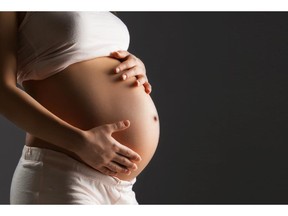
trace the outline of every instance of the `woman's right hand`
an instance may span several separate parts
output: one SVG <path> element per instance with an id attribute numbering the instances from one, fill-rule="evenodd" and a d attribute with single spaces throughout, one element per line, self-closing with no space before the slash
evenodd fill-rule
<path id="1" fill-rule="evenodd" d="M 138 154 L 129 148 L 121 144 L 110 135 L 117 131 L 121 131 L 129 128 L 130 124 L 129 119 L 124 121 L 117 122 L 115 123 L 102 125 L 89 130 L 85 131 L 85 136 L 84 145 L 81 145 L 81 149 L 75 153 L 88 165 L 106 175 L 115 176 L 119 173 L 126 173 L 128 176 L 131 172 L 131 170 L 137 170 L 137 165 L 133 162 L 138 162 L 142 159 Z"/>

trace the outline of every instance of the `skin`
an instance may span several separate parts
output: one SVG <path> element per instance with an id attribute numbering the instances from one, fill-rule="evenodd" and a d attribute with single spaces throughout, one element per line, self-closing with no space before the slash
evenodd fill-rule
<path id="1" fill-rule="evenodd" d="M 41 104 L 63 120 L 76 127 L 85 130 L 121 119 L 129 119 L 131 125 L 124 130 L 116 132 L 106 136 L 101 135 L 101 129 L 99 136 L 93 135 L 91 139 L 95 138 L 95 142 L 102 140 L 103 145 L 98 144 L 99 150 L 93 147 L 88 153 L 89 146 L 83 148 L 87 153 L 80 154 L 80 152 L 72 155 L 67 151 L 63 152 L 81 161 L 93 167 L 92 162 L 100 158 L 93 157 L 98 152 L 103 156 L 109 154 L 109 136 L 136 152 L 141 156 L 142 160 L 136 163 L 138 170 L 131 170 L 131 174 L 127 176 L 123 176 L 121 172 L 117 173 L 117 177 L 123 180 L 130 180 L 139 174 L 151 159 L 157 145 L 158 130 L 159 132 L 158 122 L 153 119 L 158 117 L 156 109 L 150 96 L 145 92 L 143 87 L 135 87 L 135 76 L 125 80 L 122 79 L 122 73 L 117 74 L 113 71 L 121 62 L 113 58 L 106 57 L 102 57 L 71 65 L 61 72 L 41 81 L 35 81 L 31 80 L 23 82 L 23 86 L 26 91 Z M 47 148 L 62 152 L 64 149 L 56 149 L 49 143 L 44 143 L 38 139 L 31 137 L 26 145 Z M 114 158 L 105 167 L 111 170 L 118 169 L 123 169 Z M 91 155 L 91 160 L 87 161 L 87 156 Z"/>
<path id="2" fill-rule="evenodd" d="M 122 61 L 123 61 L 120 65 L 115 68 L 115 73 L 119 73 L 123 72 L 122 77 L 123 81 L 133 76 L 137 78 L 136 82 L 136 86 L 140 86 L 143 85 L 147 94 L 150 94 L 152 91 L 152 87 L 148 81 L 148 79 L 146 75 L 146 69 L 144 64 L 140 59 L 126 51 L 121 50 L 116 52 L 111 53 L 111 56 Z"/>
<path id="3" fill-rule="evenodd" d="M 136 163 L 141 161 L 141 156 L 131 149 L 123 145 L 111 136 L 112 133 L 125 130 L 130 127 L 130 120 L 123 120 L 108 124 L 104 124 L 87 130 L 83 130 L 72 125 L 64 121 L 52 113 L 27 93 L 18 88 L 16 84 L 17 52 L 17 30 L 19 23 L 19 18 L 15 12 L 1 12 L 0 17 L 0 101 L 6 101 L 0 105 L 0 113 L 17 126 L 35 137 L 39 137 L 40 139 L 53 144 L 63 149 L 69 150 L 82 159 L 93 168 L 98 170 L 104 174 L 115 176 L 118 173 L 123 173 L 129 175 L 131 171 L 137 169 Z M 142 61 L 133 55 L 126 51 L 119 51 L 111 54 L 110 56 L 123 62 L 117 66 L 114 71 L 122 75 L 122 77 L 126 75 L 126 80 L 131 77 L 136 77 L 135 86 L 143 86 L 147 94 L 151 94 L 152 88 L 147 79 L 145 67 Z M 120 165 L 116 167 L 115 162 Z M 18 111 L 21 106 L 21 112 Z"/>

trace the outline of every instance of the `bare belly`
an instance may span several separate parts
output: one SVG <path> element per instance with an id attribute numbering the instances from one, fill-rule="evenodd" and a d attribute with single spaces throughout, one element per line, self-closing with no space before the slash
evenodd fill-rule
<path id="1" fill-rule="evenodd" d="M 136 87 L 135 84 L 136 77 L 132 77 L 124 81 L 121 80 L 121 74 L 116 74 L 112 71 L 119 63 L 119 61 L 108 57 L 103 57 L 74 64 L 57 74 L 46 79 L 38 81 L 27 81 L 23 83 L 24 90 L 33 97 L 46 108 L 59 117 L 69 123 L 81 129 L 85 130 L 108 123 L 113 123 L 122 120 L 129 119 L 131 124 L 129 128 L 124 131 L 113 133 L 112 136 L 122 144 L 132 149 L 142 156 L 142 161 L 138 163 L 138 170 L 133 172 L 128 176 L 124 174 L 118 174 L 117 177 L 123 180 L 130 180 L 138 175 L 150 161 L 156 149 L 159 139 L 159 119 L 157 111 L 151 97 L 144 90 L 144 86 Z M 32 136 L 27 133 L 26 145 L 48 148 L 68 154 L 77 159 L 77 156 L 70 152 Z"/>

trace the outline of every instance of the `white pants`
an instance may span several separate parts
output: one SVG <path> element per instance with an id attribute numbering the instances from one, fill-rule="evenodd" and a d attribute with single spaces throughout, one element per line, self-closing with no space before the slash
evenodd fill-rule
<path id="1" fill-rule="evenodd" d="M 10 203 L 13 204 L 138 204 L 135 197 L 135 194 L 132 189 L 136 179 L 129 181 L 125 181 L 109 176 L 105 175 L 74 159 L 65 154 L 51 150 L 41 148 L 24 146 L 23 152 L 14 174 L 12 181 L 10 195 Z"/>

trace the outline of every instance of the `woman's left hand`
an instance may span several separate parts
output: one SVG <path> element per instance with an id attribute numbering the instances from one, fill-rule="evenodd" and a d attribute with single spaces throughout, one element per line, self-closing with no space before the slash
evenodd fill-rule
<path id="1" fill-rule="evenodd" d="M 140 86 L 143 85 L 146 93 L 150 94 L 152 90 L 152 87 L 148 81 L 148 79 L 146 75 L 146 69 L 144 63 L 138 58 L 127 51 L 123 50 L 119 50 L 119 51 L 113 52 L 109 55 L 121 61 L 121 63 L 114 69 L 115 73 L 118 73 L 123 72 L 122 77 L 123 81 L 129 78 L 130 77 L 136 77 L 136 86 Z"/>

